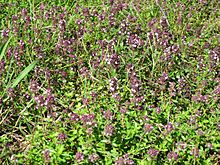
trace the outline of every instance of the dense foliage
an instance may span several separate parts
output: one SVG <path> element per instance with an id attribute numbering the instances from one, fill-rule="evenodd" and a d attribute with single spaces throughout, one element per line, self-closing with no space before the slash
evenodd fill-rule
<path id="1" fill-rule="evenodd" d="M 218 0 L 149 0 L 145 1 L 95 0 L 64 1 L 60 0 L 50 1 L 12 1 L 0 0 L 1 33 L 0 40 L 0 155 L 0 164 L 104 164 L 108 165 L 155 164 L 220 164 L 220 131 L 219 114 L 220 76 L 219 72 L 220 44 L 220 4 Z"/>

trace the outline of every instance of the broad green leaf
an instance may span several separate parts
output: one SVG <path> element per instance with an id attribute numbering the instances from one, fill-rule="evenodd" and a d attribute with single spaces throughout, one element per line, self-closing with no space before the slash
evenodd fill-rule
<path id="1" fill-rule="evenodd" d="M 11 87 L 13 88 L 17 86 L 20 81 L 26 76 L 27 76 L 30 71 L 34 68 L 37 63 L 37 61 L 35 61 L 33 62 L 22 71 L 18 76 L 12 83 Z"/>
<path id="2" fill-rule="evenodd" d="M 2 49 L 0 55 L 0 59 L 1 61 L 4 56 L 8 45 L 12 37 L 12 35 L 5 44 Z"/>
<path id="3" fill-rule="evenodd" d="M 64 149 L 65 149 L 63 145 L 58 145 L 57 147 L 57 151 L 56 155 L 59 156 L 63 153 Z"/>

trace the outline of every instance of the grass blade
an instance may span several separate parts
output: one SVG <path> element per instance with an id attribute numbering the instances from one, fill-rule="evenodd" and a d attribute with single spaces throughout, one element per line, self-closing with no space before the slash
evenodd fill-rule
<path id="1" fill-rule="evenodd" d="M 27 76 L 30 71 L 34 68 L 37 63 L 37 61 L 35 61 L 33 62 L 22 71 L 18 76 L 12 83 L 11 87 L 13 88 L 17 86 L 20 81 L 26 76 Z"/>
<path id="2" fill-rule="evenodd" d="M 5 44 L 2 49 L 0 55 L 0 59 L 1 61 L 4 56 L 8 45 L 12 37 L 12 35 Z"/>

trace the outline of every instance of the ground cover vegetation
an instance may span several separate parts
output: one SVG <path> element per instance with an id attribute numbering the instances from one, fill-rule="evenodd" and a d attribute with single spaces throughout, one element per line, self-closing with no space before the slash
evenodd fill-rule
<path id="1" fill-rule="evenodd" d="M 42 1 L 36 0 L 0 0 L 0 7 L 0 160 L 0 164 L 86 164 L 125 165 L 138 164 L 142 165 L 155 164 L 220 164 L 220 135 L 219 109 L 220 79 L 219 72 L 220 44 L 220 14 L 219 10 L 220 4 L 218 0 L 129 0 L 79 0 L 75 1 L 67 0 Z"/>

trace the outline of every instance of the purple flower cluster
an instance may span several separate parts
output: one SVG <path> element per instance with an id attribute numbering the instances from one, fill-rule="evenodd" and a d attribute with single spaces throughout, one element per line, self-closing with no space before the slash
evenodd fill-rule
<path id="1" fill-rule="evenodd" d="M 163 85 L 167 82 L 165 81 L 168 80 L 169 76 L 168 78 L 168 74 L 164 72 L 160 78 L 159 79 L 159 83 Z"/>
<path id="2" fill-rule="evenodd" d="M 109 124 L 105 126 L 104 130 L 104 134 L 107 136 L 112 136 L 114 132 L 114 126 L 110 124 Z"/>
<path id="3" fill-rule="evenodd" d="M 220 85 L 219 85 L 215 86 L 215 87 L 213 91 L 214 95 L 220 95 Z"/>
<path id="4" fill-rule="evenodd" d="M 172 151 L 168 153 L 167 156 L 167 157 L 169 161 L 176 160 L 178 159 L 178 154 L 176 152 Z"/>
<path id="5" fill-rule="evenodd" d="M 8 89 L 7 93 L 10 98 L 12 99 L 16 97 L 15 90 L 12 88 L 8 88 Z"/>
<path id="6" fill-rule="evenodd" d="M 44 158 L 46 162 L 49 162 L 51 158 L 50 153 L 50 149 L 49 151 L 48 149 L 44 151 L 43 154 Z"/>
<path id="7" fill-rule="evenodd" d="M 131 91 L 134 96 L 138 96 L 140 93 L 141 83 L 137 76 L 136 72 L 134 71 L 132 67 L 130 67 L 129 70 L 130 70 L 129 73 L 129 79 L 130 83 Z"/>
<path id="8" fill-rule="evenodd" d="M 207 103 L 209 100 L 209 96 L 207 95 L 202 95 L 201 92 L 197 92 L 196 94 L 192 96 L 192 101 L 197 102 L 202 102 Z"/>
<path id="9" fill-rule="evenodd" d="M 90 155 L 89 156 L 88 158 L 91 163 L 93 163 L 97 161 L 98 159 L 99 161 L 99 156 L 95 153 L 94 153 Z"/>
<path id="10" fill-rule="evenodd" d="M 185 96 L 183 95 L 189 96 L 189 94 L 190 90 L 188 85 L 185 79 L 183 78 L 179 78 L 178 81 L 177 88 L 178 94 L 182 96 L 182 95 Z"/>
<path id="11" fill-rule="evenodd" d="M 208 18 L 217 15 L 211 10 L 198 15 L 197 12 L 205 11 L 214 5 L 208 5 L 206 0 L 171 3 L 159 0 L 145 8 L 148 4 L 139 0 L 130 3 L 114 0 L 110 0 L 107 2 L 97 1 L 91 6 L 88 1 L 84 7 L 79 1 L 71 9 L 69 2 L 61 3 L 66 5 L 52 6 L 47 2 L 38 4 L 38 9 L 31 11 L 27 8 L 23 8 L 10 18 L 3 19 L 3 28 L 0 36 L 2 45 L 12 36 L 3 57 L 0 61 L 0 93 L 4 94 L 0 99 L 0 105 L 3 105 L 2 112 L 2 128 L 4 133 L 10 131 L 8 124 L 21 125 L 25 128 L 30 124 L 23 122 L 23 117 L 18 120 L 19 108 L 23 108 L 25 103 L 34 100 L 35 104 L 31 107 L 34 111 L 27 110 L 27 114 L 45 117 L 58 117 L 55 124 L 45 123 L 54 130 L 66 130 L 55 137 L 55 142 L 63 143 L 66 151 L 72 153 L 59 155 L 63 158 L 55 160 L 59 164 L 62 159 L 66 159 L 67 163 L 86 164 L 97 164 L 110 162 L 114 158 L 114 164 L 134 164 L 146 159 L 146 154 L 150 157 L 153 165 L 156 161 L 175 163 L 189 161 L 201 154 L 201 160 L 212 155 L 207 161 L 212 161 L 218 152 L 214 143 L 210 140 L 217 136 L 216 130 L 220 130 L 220 124 L 216 122 L 216 114 L 218 109 L 220 89 L 219 68 L 218 69 L 220 48 L 217 44 L 218 36 L 215 29 L 208 26 L 210 22 L 206 22 L 204 15 Z M 4 89 L 8 82 L 16 78 L 29 63 L 37 58 L 38 64 L 15 88 Z M 53 158 L 49 150 L 43 150 L 42 155 L 48 165 Z M 17 144 L 17 133 L 20 137 L 19 132 L 12 132 L 13 137 L 9 137 L 10 144 Z M 144 144 L 147 140 L 147 153 L 143 155 Z M 196 141 L 194 146 L 192 140 L 195 135 L 201 142 Z M 167 112 L 165 106 L 169 106 L 174 110 Z M 72 134 L 72 128 L 76 129 L 79 134 Z M 30 79 L 29 90 L 24 87 Z M 199 148 L 205 148 L 205 152 L 200 153 Z M 168 141 L 167 145 L 161 148 L 161 144 Z M 107 90 L 103 85 L 106 81 L 108 83 Z M 184 110 L 191 110 L 193 106 L 194 111 L 189 113 Z M 53 140 L 49 138 L 49 143 L 53 146 Z M 34 155 L 34 150 L 30 149 L 30 155 Z M 170 7 L 176 8 L 170 14 Z M 133 146 L 138 153 L 133 153 Z M 198 26 L 193 23 L 196 18 Z M 71 160 L 73 154 L 75 154 L 75 159 Z M 188 123 L 182 124 L 188 118 Z M 192 133 L 187 132 L 194 128 Z M 67 139 L 76 139 L 71 142 Z M 210 123 L 202 127 L 204 123 Z M 81 109 L 77 110 L 82 103 Z M 207 120 L 211 113 L 211 118 Z M 150 14 L 146 14 L 149 10 Z"/>
<path id="12" fill-rule="evenodd" d="M 65 141 L 67 139 L 67 135 L 63 133 L 60 133 L 57 137 L 57 139 L 61 141 Z"/>
<path id="13" fill-rule="evenodd" d="M 111 78 L 109 82 L 110 86 L 110 92 L 115 93 L 117 91 L 118 87 L 118 82 L 117 78 L 113 77 L 115 78 Z"/>
<path id="14" fill-rule="evenodd" d="M 81 152 L 77 152 L 75 155 L 75 158 L 79 164 L 81 162 L 84 160 L 84 154 Z"/>
<path id="15" fill-rule="evenodd" d="M 112 66 L 117 69 L 119 68 L 120 64 L 120 56 L 118 54 L 114 53 L 112 54 L 107 56 L 106 59 L 107 64 L 111 65 Z"/>
<path id="16" fill-rule="evenodd" d="M 195 156 L 197 159 L 199 156 L 199 149 L 195 147 L 195 148 L 192 149 L 190 153 L 191 153 L 191 155 Z"/>
<path id="17" fill-rule="evenodd" d="M 2 33 L 3 38 L 7 39 L 9 36 L 9 34 L 10 30 L 8 29 L 4 29 L 3 28 Z"/>
<path id="18" fill-rule="evenodd" d="M 174 129 L 174 126 L 170 123 L 168 123 L 168 124 L 164 126 L 164 128 L 166 132 L 166 134 L 167 134 L 171 133 Z"/>
<path id="19" fill-rule="evenodd" d="M 178 142 L 177 144 L 176 142 L 177 151 L 180 151 L 186 148 L 187 146 L 187 144 L 183 142 Z"/>
<path id="20" fill-rule="evenodd" d="M 152 148 L 148 150 L 147 154 L 151 157 L 154 158 L 152 157 L 156 157 L 159 153 L 159 151 L 155 149 Z"/>
<path id="21" fill-rule="evenodd" d="M 127 108 L 125 107 L 121 107 L 119 111 L 121 114 L 125 114 L 127 112 Z"/>
<path id="22" fill-rule="evenodd" d="M 79 71 L 80 75 L 83 77 L 89 77 L 90 75 L 89 71 L 87 67 L 83 66 Z"/>
<path id="23" fill-rule="evenodd" d="M 2 75 L 3 74 L 5 70 L 5 66 L 6 62 L 4 60 L 0 60 L 0 75 Z"/>
<path id="24" fill-rule="evenodd" d="M 175 83 L 173 82 L 169 82 L 169 86 L 168 90 L 171 97 L 175 97 L 176 96 L 176 92 Z"/>
<path id="25" fill-rule="evenodd" d="M 70 116 L 70 121 L 78 122 L 80 120 L 80 116 L 79 115 L 75 113 L 71 113 Z"/>
<path id="26" fill-rule="evenodd" d="M 134 49 L 142 47 L 146 44 L 145 43 L 140 37 L 139 38 L 137 34 L 130 34 L 128 37 L 127 41 L 125 42 L 132 47 Z"/>
<path id="27" fill-rule="evenodd" d="M 55 97 L 53 93 L 52 94 L 52 89 L 50 88 L 47 89 L 45 94 L 42 95 L 38 93 L 36 93 L 39 89 L 39 87 L 36 81 L 32 81 L 30 86 L 30 90 L 35 94 L 34 99 L 36 101 L 37 105 L 36 109 L 37 108 L 38 109 L 39 108 L 46 107 L 48 109 L 52 109 L 54 106 L 55 101 Z"/>
<path id="28" fill-rule="evenodd" d="M 108 120 L 112 120 L 113 118 L 113 113 L 109 110 L 105 111 L 103 113 L 105 119 Z"/>
<path id="29" fill-rule="evenodd" d="M 82 122 L 84 126 L 95 126 L 96 128 L 97 124 L 95 121 L 95 115 L 93 114 L 83 114 L 80 118 L 80 119 Z"/>
<path id="30" fill-rule="evenodd" d="M 144 124 L 144 132 L 149 133 L 153 130 L 154 127 L 150 124 Z"/>
<path id="31" fill-rule="evenodd" d="M 129 158 L 129 154 L 126 154 L 121 157 L 118 157 L 115 162 L 115 165 L 131 165 L 135 163 Z"/>
<path id="32" fill-rule="evenodd" d="M 113 98 L 114 98 L 119 101 L 120 101 L 121 98 L 119 93 L 117 92 L 118 88 L 118 82 L 117 78 L 113 77 L 114 78 L 111 78 L 109 82 L 110 86 L 110 91 L 112 94 Z"/>
<path id="33" fill-rule="evenodd" d="M 219 62 L 220 56 L 220 46 L 219 46 L 217 47 L 216 47 L 212 50 L 209 51 L 209 56 L 210 64 L 212 68 L 216 67 Z"/>

